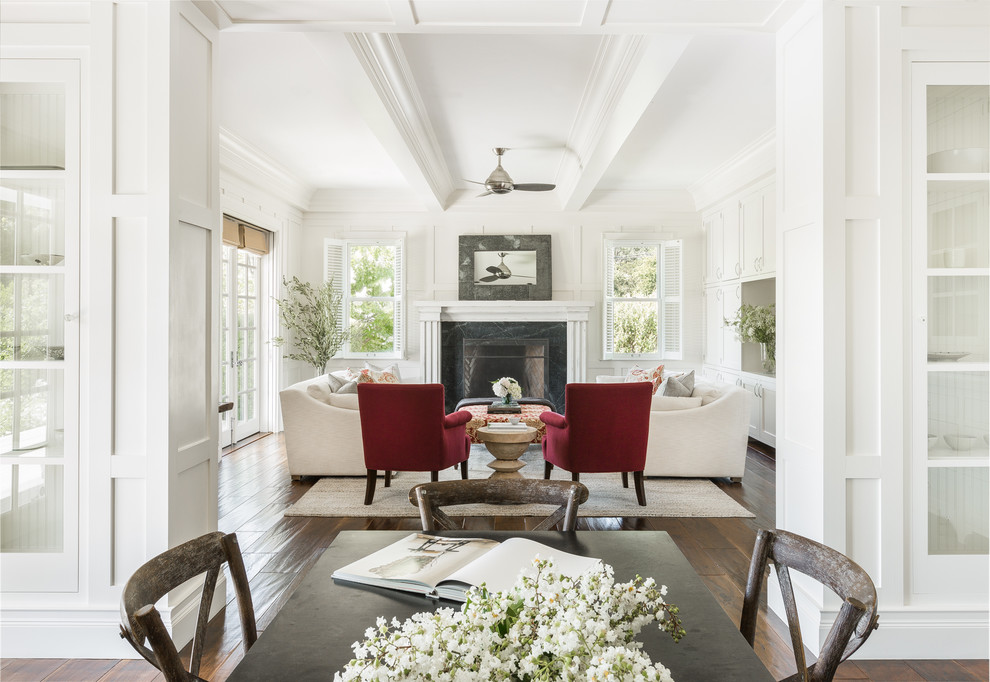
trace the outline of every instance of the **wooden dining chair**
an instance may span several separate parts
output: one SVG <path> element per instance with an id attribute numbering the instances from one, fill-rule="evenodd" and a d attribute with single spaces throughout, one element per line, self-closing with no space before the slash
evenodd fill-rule
<path id="1" fill-rule="evenodd" d="M 775 567 L 782 595 L 798 672 L 781 682 L 831 682 L 838 666 L 860 647 L 878 625 L 877 595 L 874 583 L 864 569 L 840 552 L 807 538 L 785 531 L 760 529 L 757 535 L 747 581 L 740 625 L 740 630 L 750 645 L 754 644 L 761 591 L 768 563 L 772 561 Z M 810 666 L 806 665 L 805 652 L 790 575 L 791 568 L 826 585 L 842 599 L 843 604 L 821 649 L 817 662 Z"/>
<path id="2" fill-rule="evenodd" d="M 413 487 L 409 493 L 409 499 L 412 504 L 419 507 L 423 531 L 431 531 L 442 529 L 455 530 L 461 528 L 439 507 L 475 503 L 494 504 L 516 504 L 520 503 L 557 504 L 558 508 L 532 530 L 549 530 L 562 521 L 562 531 L 573 531 L 576 527 L 578 506 L 588 499 L 588 489 L 580 482 L 514 478 L 461 480 L 425 483 Z"/>
<path id="3" fill-rule="evenodd" d="M 200 681 L 199 672 L 213 595 L 222 566 L 226 562 L 235 589 L 245 650 L 249 649 L 257 639 L 257 628 L 248 580 L 236 535 L 217 531 L 201 536 L 161 553 L 138 568 L 125 585 L 121 599 L 121 637 L 129 642 L 134 649 L 163 673 L 168 682 L 187 682 Z M 177 649 L 154 604 L 168 592 L 203 573 L 205 577 L 188 671 L 184 667 Z M 150 650 L 145 644 L 145 639 L 150 645 Z"/>

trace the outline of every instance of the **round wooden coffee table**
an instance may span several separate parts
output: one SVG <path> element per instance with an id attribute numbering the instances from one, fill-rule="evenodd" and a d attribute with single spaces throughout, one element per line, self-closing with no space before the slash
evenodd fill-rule
<path id="1" fill-rule="evenodd" d="M 494 471 L 490 478 L 524 478 L 519 471 L 527 463 L 518 461 L 537 434 L 537 430 L 528 426 L 523 430 L 511 430 L 486 427 L 477 428 L 477 437 L 483 442 L 490 453 L 494 456 L 495 460 L 486 465 Z"/>

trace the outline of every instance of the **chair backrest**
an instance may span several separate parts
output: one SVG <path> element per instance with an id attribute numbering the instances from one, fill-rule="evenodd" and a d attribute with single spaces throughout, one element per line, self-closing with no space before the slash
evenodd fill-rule
<path id="1" fill-rule="evenodd" d="M 750 644 L 754 643 L 761 590 L 768 563 L 773 562 L 778 576 L 798 671 L 798 679 L 814 682 L 827 682 L 833 679 L 837 667 L 861 646 L 877 626 L 877 593 L 873 582 L 864 569 L 840 552 L 807 538 L 786 531 L 761 529 L 758 533 L 749 572 L 739 629 Z M 794 569 L 826 585 L 843 600 L 843 605 L 821 649 L 817 662 L 810 667 L 806 663 L 804 648 L 789 569 Z"/>
<path id="2" fill-rule="evenodd" d="M 366 465 L 368 469 L 436 470 L 444 452 L 444 389 L 442 384 L 366 384 L 358 384 L 359 408 Z"/>
<path id="3" fill-rule="evenodd" d="M 547 530 L 562 521 L 562 530 L 575 531 L 578 507 L 588 499 L 588 490 L 583 484 L 569 481 L 511 478 L 445 481 L 419 484 L 409 491 L 409 502 L 419 507 L 423 530 L 430 531 L 441 529 L 460 529 L 440 507 L 454 505 L 476 503 L 496 504 L 517 503 L 558 504 L 558 508 L 532 530 Z"/>
<path id="4" fill-rule="evenodd" d="M 602 471 L 642 471 L 645 465 L 652 394 L 652 382 L 632 382 L 611 384 L 571 383 L 565 386 L 565 416 L 568 426 L 568 458 L 572 465 L 571 471 L 589 472 Z M 617 466 L 605 460 L 610 457 L 622 459 L 622 466 Z"/>
<path id="5" fill-rule="evenodd" d="M 121 637 L 127 640 L 137 652 L 163 672 L 169 682 L 197 680 L 205 642 L 205 637 L 214 590 L 223 564 L 227 563 L 236 594 L 245 649 L 249 649 L 257 639 L 256 621 L 246 572 L 236 536 L 217 531 L 201 536 L 161 553 L 138 568 L 126 583 L 121 598 Z M 169 592 L 192 578 L 204 574 L 205 578 L 188 671 L 184 669 L 180 656 L 154 604 Z M 144 646 L 146 638 L 151 647 Z"/>

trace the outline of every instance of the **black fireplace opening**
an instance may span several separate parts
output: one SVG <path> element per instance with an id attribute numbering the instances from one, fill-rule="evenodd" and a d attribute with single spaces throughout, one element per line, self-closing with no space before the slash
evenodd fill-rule
<path id="1" fill-rule="evenodd" d="M 492 391 L 492 382 L 502 377 L 511 377 L 518 380 L 523 397 L 544 398 L 548 395 L 549 369 L 548 357 L 549 343 L 547 339 L 467 339 L 463 339 L 463 367 L 462 372 L 465 397 L 485 396 Z"/>
<path id="2" fill-rule="evenodd" d="M 446 409 L 449 413 L 462 398 L 484 398 L 497 399 L 492 390 L 492 382 L 508 375 L 520 382 L 523 396 L 549 400 L 560 413 L 564 408 L 564 394 L 567 377 L 567 322 L 516 321 L 456 322 L 442 321 L 441 326 L 441 381 L 445 388 Z"/>

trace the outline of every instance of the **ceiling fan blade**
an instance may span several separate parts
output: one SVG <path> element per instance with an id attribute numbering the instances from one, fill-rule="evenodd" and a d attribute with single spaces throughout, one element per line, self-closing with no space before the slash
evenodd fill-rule
<path id="1" fill-rule="evenodd" d="M 495 193 L 489 191 L 487 191 L 481 194 L 475 196 L 478 197 L 482 197 L 490 195 Z"/>
<path id="2" fill-rule="evenodd" d="M 490 275 L 492 276 L 488 276 L 482 277 L 477 281 L 482 282 L 487 282 L 485 283 L 497 281 L 499 277 L 495 275 Z"/>
<path id="3" fill-rule="evenodd" d="M 555 184 L 527 183 L 524 184 L 514 184 L 512 189 L 523 191 L 549 191 L 555 189 Z"/>

